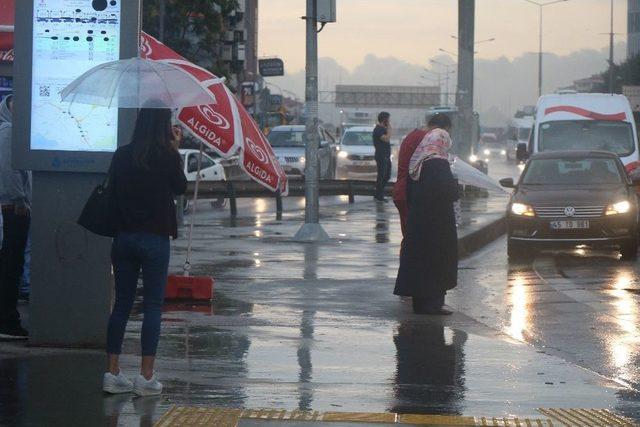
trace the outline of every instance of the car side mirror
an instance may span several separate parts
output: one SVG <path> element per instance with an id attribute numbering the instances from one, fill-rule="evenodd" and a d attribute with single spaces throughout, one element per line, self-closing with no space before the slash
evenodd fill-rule
<path id="1" fill-rule="evenodd" d="M 514 182 L 513 178 L 503 178 L 505 179 L 501 179 L 499 182 L 502 187 L 509 188 L 515 188 L 516 186 Z"/>

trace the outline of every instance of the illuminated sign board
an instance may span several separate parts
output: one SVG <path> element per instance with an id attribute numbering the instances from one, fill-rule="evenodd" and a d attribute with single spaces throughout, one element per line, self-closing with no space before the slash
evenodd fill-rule
<path id="1" fill-rule="evenodd" d="M 118 147 L 118 107 L 109 108 L 61 101 L 59 92 L 72 81 L 88 70 L 103 63 L 118 60 L 120 56 L 121 14 L 121 0 L 33 0 L 33 29 L 31 97 L 31 150 L 87 152 L 113 152 Z"/>

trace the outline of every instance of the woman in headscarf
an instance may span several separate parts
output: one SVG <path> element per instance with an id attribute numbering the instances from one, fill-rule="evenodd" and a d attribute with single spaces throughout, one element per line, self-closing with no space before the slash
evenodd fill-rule
<path id="1" fill-rule="evenodd" d="M 394 295 L 413 297 L 413 311 L 420 314 L 447 315 L 452 312 L 443 308 L 446 291 L 455 287 L 457 283 L 457 236 L 454 206 L 454 202 L 459 199 L 458 185 L 452 174 L 449 161 L 449 153 L 452 143 L 448 129 L 433 129 L 426 135 L 416 149 L 409 163 L 409 179 L 407 185 L 408 216 L 407 229 L 400 260 L 400 265 Z"/>

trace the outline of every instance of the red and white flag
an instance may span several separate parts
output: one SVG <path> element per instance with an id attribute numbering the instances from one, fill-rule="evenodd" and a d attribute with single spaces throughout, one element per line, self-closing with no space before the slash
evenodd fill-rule
<path id="1" fill-rule="evenodd" d="M 141 32 L 141 57 L 158 61 L 166 62 L 183 69 L 211 91 L 216 99 L 217 104 L 183 108 L 178 115 L 179 121 L 199 140 L 211 148 L 226 159 L 239 152 L 241 168 L 253 179 L 272 191 L 286 195 L 288 191 L 287 177 L 277 160 L 269 143 L 251 116 L 224 84 L 220 84 L 218 77 L 207 70 L 192 63 L 148 34 Z"/>

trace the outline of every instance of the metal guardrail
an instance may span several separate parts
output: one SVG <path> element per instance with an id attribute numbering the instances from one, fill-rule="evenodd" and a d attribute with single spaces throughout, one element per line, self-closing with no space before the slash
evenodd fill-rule
<path id="1" fill-rule="evenodd" d="M 276 210 L 277 218 L 281 219 L 283 211 L 282 194 L 272 192 L 254 181 L 209 181 L 200 183 L 199 194 L 199 199 L 218 199 L 223 198 L 229 200 L 231 217 L 237 216 L 237 198 L 273 198 L 276 202 Z M 320 180 L 319 196 L 348 196 L 349 205 L 355 203 L 355 196 L 375 196 L 376 181 L 352 180 Z M 304 180 L 289 180 L 289 197 L 305 197 L 305 187 Z M 459 186 L 465 194 L 481 195 L 482 190 L 468 186 Z M 192 197 L 195 189 L 195 183 L 189 183 L 184 197 Z M 385 195 L 391 196 L 394 182 L 386 184 Z"/>
<path id="2" fill-rule="evenodd" d="M 276 214 L 280 218 L 283 212 L 282 194 L 272 192 L 254 181 L 209 181 L 200 183 L 199 194 L 199 199 L 213 199 L 224 198 L 229 200 L 231 216 L 237 216 L 237 198 L 274 198 L 276 202 Z M 320 196 L 348 196 L 350 205 L 355 202 L 355 196 L 374 196 L 376 183 L 372 181 L 350 180 L 320 180 Z M 306 194 L 304 180 L 289 180 L 289 197 L 302 197 Z M 195 183 L 189 183 L 185 197 L 192 197 L 195 189 Z M 388 183 L 385 190 L 386 195 L 391 195 L 394 183 Z"/>

